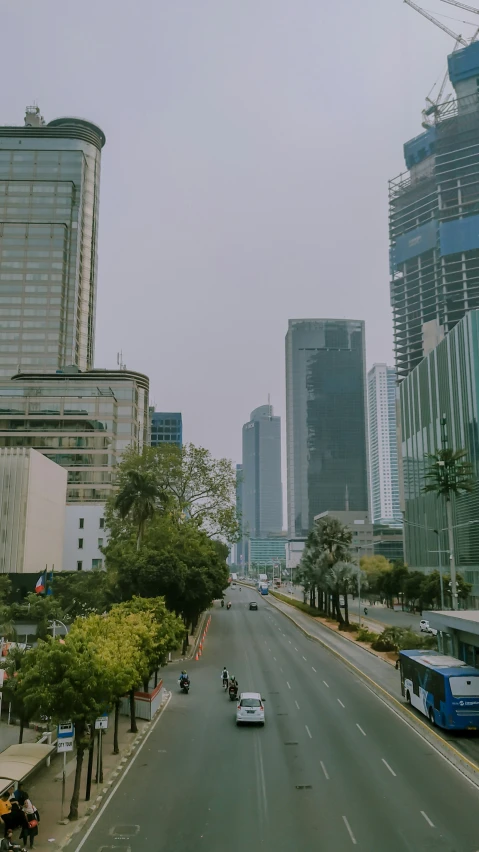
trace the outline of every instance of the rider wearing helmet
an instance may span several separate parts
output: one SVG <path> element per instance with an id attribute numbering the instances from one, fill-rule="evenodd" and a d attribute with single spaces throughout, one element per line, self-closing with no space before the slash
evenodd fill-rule
<path id="1" fill-rule="evenodd" d="M 184 670 L 182 670 L 179 680 L 181 685 L 184 681 L 189 682 L 189 678 L 186 671 Z"/>
<path id="2" fill-rule="evenodd" d="M 229 678 L 229 674 L 227 669 L 224 665 L 221 675 L 222 681 L 224 686 L 228 684 Z"/>

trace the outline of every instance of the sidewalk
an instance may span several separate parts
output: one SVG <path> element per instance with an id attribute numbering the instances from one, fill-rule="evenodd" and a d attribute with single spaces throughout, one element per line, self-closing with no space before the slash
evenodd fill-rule
<path id="1" fill-rule="evenodd" d="M 113 755 L 113 737 L 114 715 L 110 714 L 108 730 L 103 733 L 103 783 L 95 782 L 97 762 L 97 741 L 95 745 L 90 801 L 85 801 L 88 755 L 85 750 L 82 772 L 78 821 L 68 823 L 66 819 L 69 809 L 73 789 L 76 761 L 75 751 L 67 754 L 65 800 L 63 816 L 61 811 L 63 755 L 52 756 L 50 767 L 44 767 L 32 776 L 32 780 L 25 783 L 25 787 L 33 803 L 40 813 L 39 835 L 35 840 L 35 849 L 39 852 L 53 852 L 65 846 L 72 834 L 82 826 L 83 818 L 99 805 L 99 801 L 108 791 L 127 762 L 128 758 L 151 723 L 141 719 L 137 719 L 138 734 L 129 733 L 130 717 L 122 714 L 119 721 L 119 755 Z M 15 841 L 19 832 L 15 831 Z M 62 825 L 62 816 L 66 823 Z"/>

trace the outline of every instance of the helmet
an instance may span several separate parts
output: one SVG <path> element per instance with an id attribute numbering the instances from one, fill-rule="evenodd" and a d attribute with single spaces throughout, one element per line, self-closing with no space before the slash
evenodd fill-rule
<path id="1" fill-rule="evenodd" d="M 184 670 L 182 670 L 182 674 L 185 675 L 186 675 L 186 671 Z"/>

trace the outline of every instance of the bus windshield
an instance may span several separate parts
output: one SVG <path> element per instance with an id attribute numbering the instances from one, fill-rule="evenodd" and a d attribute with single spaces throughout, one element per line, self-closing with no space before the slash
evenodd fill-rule
<path id="1" fill-rule="evenodd" d="M 455 697 L 474 697 L 479 698 L 479 676 L 450 676 L 449 681 L 452 695 Z"/>

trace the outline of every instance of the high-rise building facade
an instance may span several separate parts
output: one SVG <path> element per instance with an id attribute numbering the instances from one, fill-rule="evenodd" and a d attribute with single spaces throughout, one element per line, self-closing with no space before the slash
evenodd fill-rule
<path id="1" fill-rule="evenodd" d="M 156 412 L 152 407 L 150 410 L 150 442 L 151 446 L 157 446 L 166 443 L 174 444 L 181 448 L 182 446 L 182 414 L 177 412 L 173 413 L 169 412 Z"/>
<path id="2" fill-rule="evenodd" d="M 448 57 L 449 78 L 455 90 L 456 98 L 430 108 L 424 115 L 425 131 L 403 145 L 407 171 L 390 182 L 389 201 L 391 288 L 394 329 L 396 369 L 399 382 L 406 377 L 422 359 L 462 318 L 469 309 L 479 307 L 479 90 L 479 42 L 475 42 Z"/>
<path id="3" fill-rule="evenodd" d="M 376 363 L 368 373 L 368 406 L 371 515 L 372 523 L 401 525 L 402 517 L 400 509 L 398 471 L 398 458 L 396 416 L 396 376 L 395 369 L 383 363 Z"/>
<path id="4" fill-rule="evenodd" d="M 244 565 L 245 564 L 244 555 L 244 551 L 242 534 L 243 522 L 243 501 L 242 497 L 243 491 L 243 468 L 242 464 L 236 464 L 236 513 L 240 531 L 240 537 L 234 546 L 234 563 L 239 566 Z"/>
<path id="5" fill-rule="evenodd" d="M 273 533 L 281 533 L 283 517 L 282 506 L 281 457 L 281 417 L 274 416 L 272 406 L 264 405 L 255 409 L 251 414 L 250 421 L 243 425 L 242 468 L 242 514 L 243 536 L 250 538 L 261 538 Z"/>
<path id="6" fill-rule="evenodd" d="M 405 559 L 410 568 L 425 570 L 441 568 L 444 573 L 449 573 L 449 560 L 446 506 L 443 499 L 437 497 L 435 493 L 424 493 L 425 476 L 428 463 L 427 454 L 434 454 L 441 445 L 441 420 L 445 414 L 447 428 L 448 446 L 454 450 L 465 449 L 468 461 L 472 464 L 475 478 L 474 491 L 452 498 L 455 563 L 466 581 L 472 583 L 476 604 L 479 600 L 479 336 L 479 310 L 470 310 L 436 348 L 430 352 L 399 386 L 401 419 L 398 424 L 403 472 L 403 489 Z"/>
<path id="7" fill-rule="evenodd" d="M 0 448 L 31 447 L 66 469 L 68 474 L 67 503 L 104 503 L 114 491 L 115 469 L 124 450 L 131 445 L 140 450 L 148 438 L 148 403 L 149 379 L 142 374 L 124 370 L 109 371 L 97 369 L 82 373 L 74 366 L 59 372 L 43 374 L 36 373 L 15 375 L 12 379 L 0 381 Z"/>
<path id="8" fill-rule="evenodd" d="M 286 379 L 288 532 L 290 538 L 306 536 L 313 525 L 315 515 L 330 510 L 368 512 L 367 414 L 365 358 L 365 330 L 363 321 L 340 319 L 290 319 L 286 339 Z"/>
<path id="9" fill-rule="evenodd" d="M 106 141 L 103 132 L 95 125 L 82 119 L 60 118 L 45 124 L 37 107 L 27 108 L 24 127 L 0 126 L 0 377 L 7 377 L 19 372 L 48 372 L 74 364 L 84 371 L 93 367 L 97 269 L 97 239 L 101 150 Z"/>

